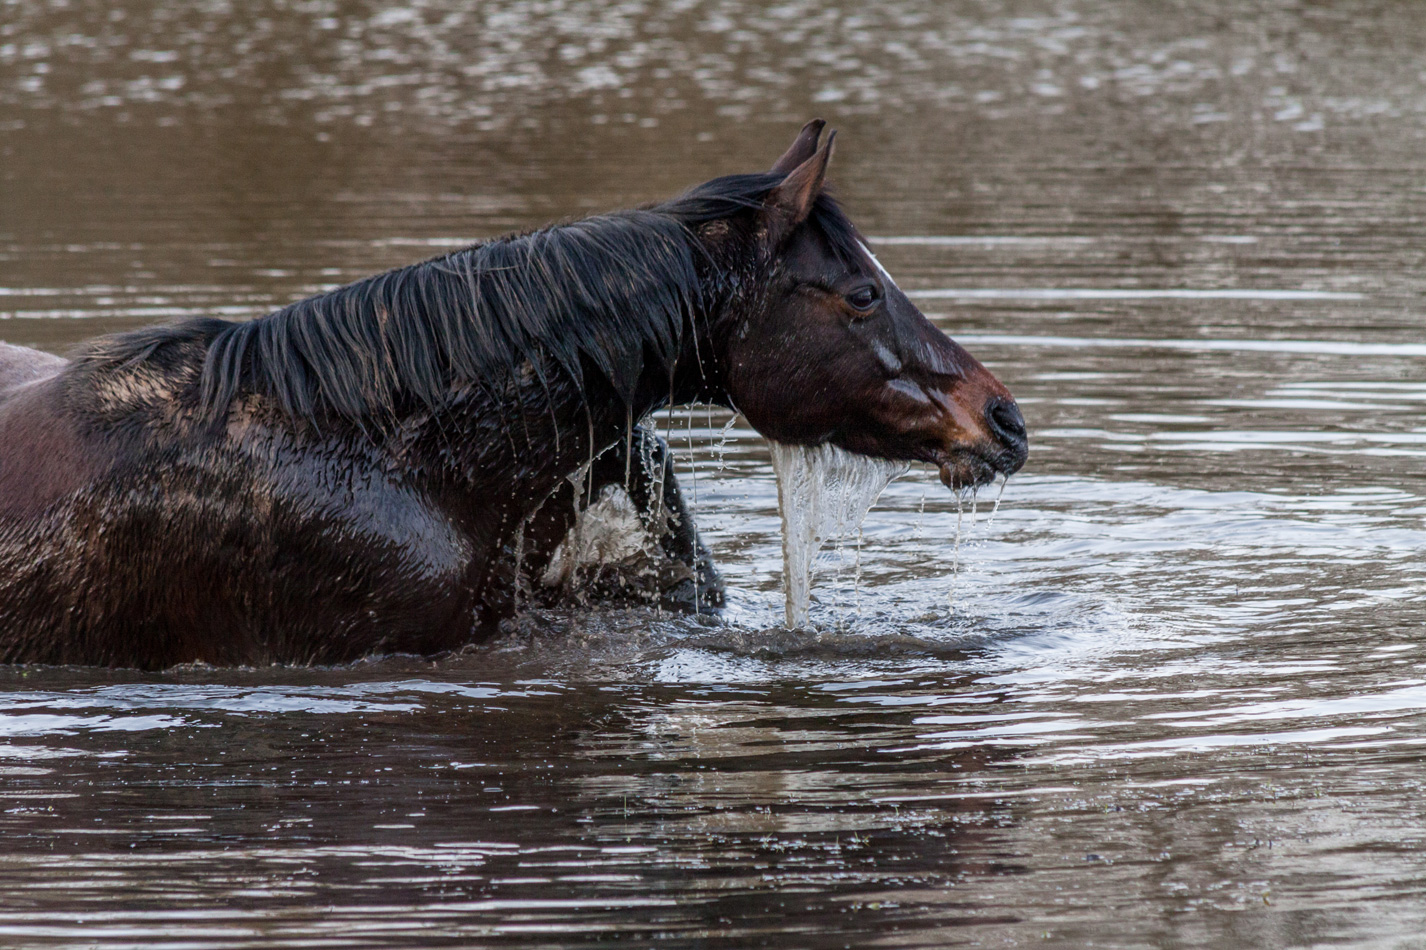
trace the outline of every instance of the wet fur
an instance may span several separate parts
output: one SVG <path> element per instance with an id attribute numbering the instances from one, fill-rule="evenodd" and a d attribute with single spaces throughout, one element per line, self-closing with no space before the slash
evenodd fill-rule
<path id="1" fill-rule="evenodd" d="M 666 556 L 686 569 L 654 594 L 695 609 L 721 602 L 721 584 L 677 490 L 666 448 L 636 423 L 659 406 L 699 400 L 733 405 L 769 437 L 810 445 L 828 441 L 874 456 L 956 464 L 972 477 L 1018 468 L 1026 453 L 1023 425 L 1005 387 L 922 316 L 891 283 L 874 315 L 852 316 L 840 287 L 873 279 L 877 270 L 851 223 L 821 188 L 832 144 L 816 145 L 823 124 L 812 122 L 771 172 L 715 179 L 662 206 L 603 216 L 483 244 L 341 287 L 245 324 L 202 318 L 98 339 L 65 361 L 12 347 L 0 347 L 0 661 L 160 667 L 188 660 L 224 664 L 339 662 L 381 652 L 437 653 L 481 638 L 519 607 L 573 522 L 576 502 L 622 481 Z"/>
<path id="2" fill-rule="evenodd" d="M 471 248 L 323 293 L 246 324 L 203 319 L 100 338 L 65 365 L 41 355 L 8 361 L 29 389 L 0 401 L 0 432 L 13 449 L 0 462 L 0 661 L 156 666 L 192 660 L 219 664 L 340 661 L 384 651 L 431 653 L 468 643 L 516 607 L 520 571 L 537 573 L 572 519 L 566 476 L 627 438 L 629 422 L 672 400 L 716 396 L 719 388 L 698 348 L 712 349 L 710 316 L 749 274 L 727 274 L 698 233 L 702 226 L 753 209 L 780 175 L 749 175 L 717 180 L 662 207 L 601 217 Z M 671 551 L 698 565 L 705 601 L 720 597 L 720 585 L 684 509 L 683 533 L 669 532 Z M 828 198 L 816 214 L 850 248 L 854 231 Z M 672 480 L 667 502 L 683 511 Z"/>
<path id="3" fill-rule="evenodd" d="M 461 384 L 496 391 L 525 371 L 544 381 L 562 375 L 580 389 L 592 369 L 628 404 L 647 362 L 670 373 L 695 314 L 705 318 L 727 281 L 707 279 L 716 266 L 696 232 L 726 235 L 726 218 L 757 206 L 782 176 L 768 173 L 719 178 L 657 208 L 609 214 L 477 246 L 363 280 L 293 304 L 262 319 L 245 323 L 200 319 L 107 337 L 83 349 L 71 374 L 101 379 L 116 370 L 121 378 L 137 377 L 163 350 L 195 342 L 204 348 L 200 387 L 184 389 L 184 398 L 204 419 L 220 420 L 239 391 L 263 392 L 291 417 L 320 423 L 336 417 L 361 424 L 384 426 L 417 409 L 442 410 Z M 823 194 L 813 210 L 814 223 L 840 256 L 854 257 L 860 246 L 855 230 L 830 196 Z"/>

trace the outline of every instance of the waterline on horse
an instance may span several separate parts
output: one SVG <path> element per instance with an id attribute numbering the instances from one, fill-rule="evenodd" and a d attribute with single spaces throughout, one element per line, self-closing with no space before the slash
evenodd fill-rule
<path id="1" fill-rule="evenodd" d="M 855 228 L 823 186 L 833 140 L 813 121 L 769 171 L 716 178 L 662 204 L 490 241 L 319 294 L 245 324 L 203 318 L 98 339 L 67 362 L 6 346 L 0 374 L 0 661 L 163 667 L 188 660 L 224 664 L 340 662 L 383 652 L 439 653 L 482 639 L 527 599 L 567 588 L 540 584 L 576 524 L 576 503 L 620 490 L 663 564 L 636 595 L 689 611 L 715 608 L 723 585 L 680 491 L 666 441 L 638 422 L 667 405 L 701 401 L 735 408 L 768 438 L 790 445 L 829 446 L 870 458 L 930 462 L 956 488 L 1017 470 L 1027 454 L 1023 420 L 1008 391 L 970 355 L 929 324 L 875 262 Z M 616 598 L 623 592 L 594 569 L 585 588 Z"/>

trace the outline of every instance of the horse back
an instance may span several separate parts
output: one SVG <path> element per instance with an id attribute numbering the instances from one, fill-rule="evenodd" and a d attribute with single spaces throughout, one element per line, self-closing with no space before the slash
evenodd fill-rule
<path id="1" fill-rule="evenodd" d="M 92 446 L 85 442 L 77 422 L 65 408 L 60 373 L 69 361 L 36 350 L 0 343 L 0 530 L 7 523 L 32 517 L 57 500 L 85 486 L 103 467 Z"/>
<path id="2" fill-rule="evenodd" d="M 42 351 L 0 342 L 0 400 L 4 399 L 8 391 L 19 386 L 54 376 L 69 362 L 65 359 Z"/>
<path id="3" fill-rule="evenodd" d="M 474 604 L 464 586 L 475 544 L 421 492 L 393 478 L 364 445 L 297 433 L 273 410 L 247 414 L 224 434 L 203 434 L 178 420 L 173 394 L 186 384 L 196 353 L 166 369 L 149 365 L 74 372 L 75 367 L 45 376 L 32 362 L 12 361 L 11 386 L 0 393 L 0 662 L 101 663 L 155 668 L 193 659 L 225 664 L 252 662 L 334 662 L 392 650 L 435 652 L 470 640 Z"/>

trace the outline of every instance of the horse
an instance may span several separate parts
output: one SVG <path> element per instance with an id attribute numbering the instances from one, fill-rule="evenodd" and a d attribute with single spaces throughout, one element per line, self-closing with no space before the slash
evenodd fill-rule
<path id="1" fill-rule="evenodd" d="M 1023 416 L 1005 385 L 922 315 L 880 265 L 825 183 L 836 134 L 814 119 L 768 171 L 717 177 L 665 202 L 491 240 L 320 293 L 246 322 L 197 317 L 94 339 L 64 358 L 0 344 L 0 662 L 165 668 L 174 665 L 334 664 L 385 653 L 435 655 L 481 641 L 525 603 L 576 524 L 577 510 L 602 492 L 622 490 L 674 570 L 656 576 L 654 598 L 692 612 L 717 609 L 723 585 L 679 489 L 666 443 L 640 422 L 660 407 L 697 401 L 727 406 L 767 438 L 798 445 L 832 444 L 861 455 L 931 463 L 953 490 L 1020 469 L 1029 451 Z"/>

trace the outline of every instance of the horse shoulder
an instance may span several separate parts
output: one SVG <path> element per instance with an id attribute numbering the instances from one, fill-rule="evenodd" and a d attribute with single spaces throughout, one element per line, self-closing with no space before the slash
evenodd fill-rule
<path id="1" fill-rule="evenodd" d="M 306 656 L 334 661 L 381 651 L 433 652 L 463 643 L 470 636 L 472 595 L 465 585 L 479 543 L 426 492 L 394 473 L 377 451 L 343 441 L 301 436 L 279 426 L 246 426 L 229 441 L 218 467 L 243 467 L 267 519 L 270 595 L 276 624 L 306 628 Z"/>
<path id="2" fill-rule="evenodd" d="M 378 458 L 339 444 L 316 442 L 276 451 L 262 467 L 261 477 L 270 482 L 273 500 L 283 513 L 294 542 L 305 539 L 305 545 L 348 548 L 376 560 L 395 559 L 403 572 L 415 577 L 448 581 L 463 575 L 472 552 L 472 540 L 422 491 L 387 471 Z"/>

